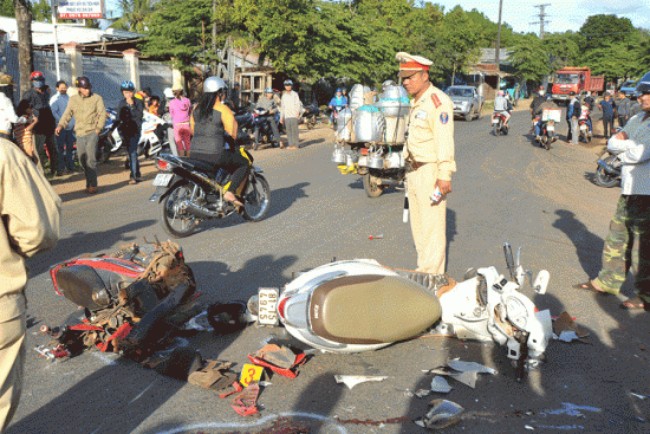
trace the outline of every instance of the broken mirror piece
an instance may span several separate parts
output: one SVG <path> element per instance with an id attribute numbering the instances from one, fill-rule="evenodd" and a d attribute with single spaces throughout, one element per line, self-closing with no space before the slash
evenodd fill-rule
<path id="1" fill-rule="evenodd" d="M 384 380 L 389 377 L 383 376 L 372 376 L 350 375 L 335 375 L 335 379 L 337 383 L 344 383 L 350 390 L 357 385 L 366 382 L 379 382 Z"/>
<path id="2" fill-rule="evenodd" d="M 423 418 L 415 421 L 416 424 L 422 427 L 433 430 L 444 429 L 457 423 L 461 420 L 461 416 L 464 411 L 463 407 L 456 403 L 451 401 L 440 399 L 435 399 L 430 402 L 430 409 Z"/>
<path id="3" fill-rule="evenodd" d="M 453 359 L 448 362 L 447 366 L 457 371 L 462 372 L 473 372 L 487 374 L 496 375 L 497 371 L 492 368 L 490 368 L 476 362 L 472 362 L 464 361 L 457 359 Z"/>

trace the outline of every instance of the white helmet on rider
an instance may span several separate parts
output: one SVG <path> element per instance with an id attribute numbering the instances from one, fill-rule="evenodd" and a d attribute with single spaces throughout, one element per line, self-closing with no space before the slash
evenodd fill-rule
<path id="1" fill-rule="evenodd" d="M 213 93 L 228 88 L 224 80 L 215 76 L 213 76 L 206 79 L 203 84 L 203 93 Z"/>
<path id="2" fill-rule="evenodd" d="M 172 90 L 172 88 L 168 87 L 163 90 L 163 95 L 168 99 L 172 99 L 174 98 L 174 94 Z"/>

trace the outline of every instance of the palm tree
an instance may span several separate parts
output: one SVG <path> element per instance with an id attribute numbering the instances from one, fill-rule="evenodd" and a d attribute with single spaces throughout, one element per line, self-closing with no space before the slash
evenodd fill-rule
<path id="1" fill-rule="evenodd" d="M 122 15 L 120 18 L 113 22 L 112 27 L 125 30 L 142 33 L 146 31 L 145 20 L 153 10 L 153 0 L 120 0 L 120 7 L 122 11 Z"/>

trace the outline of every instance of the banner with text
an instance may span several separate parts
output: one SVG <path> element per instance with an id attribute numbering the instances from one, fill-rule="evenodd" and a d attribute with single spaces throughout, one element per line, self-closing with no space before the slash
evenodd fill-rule
<path id="1" fill-rule="evenodd" d="M 100 19 L 104 18 L 104 0 L 59 0 L 58 9 L 58 19 Z"/>

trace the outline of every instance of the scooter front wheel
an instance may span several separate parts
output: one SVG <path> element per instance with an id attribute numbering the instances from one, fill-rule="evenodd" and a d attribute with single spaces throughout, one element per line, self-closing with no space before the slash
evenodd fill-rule
<path id="1" fill-rule="evenodd" d="M 377 184 L 373 176 L 369 173 L 363 176 L 363 185 L 367 196 L 371 198 L 376 198 L 382 195 L 383 191 L 382 186 Z"/>
<path id="2" fill-rule="evenodd" d="M 161 222 L 164 230 L 173 237 L 178 238 L 186 237 L 194 233 L 201 220 L 189 212 L 189 211 L 184 205 L 191 195 L 191 189 L 189 185 L 182 185 L 175 188 L 162 202 L 162 209 Z"/>
<path id="3" fill-rule="evenodd" d="M 618 177 L 614 175 L 609 174 L 603 166 L 598 166 L 595 175 L 594 180 L 597 185 L 603 187 L 608 188 L 616 187 L 619 183 Z"/>

